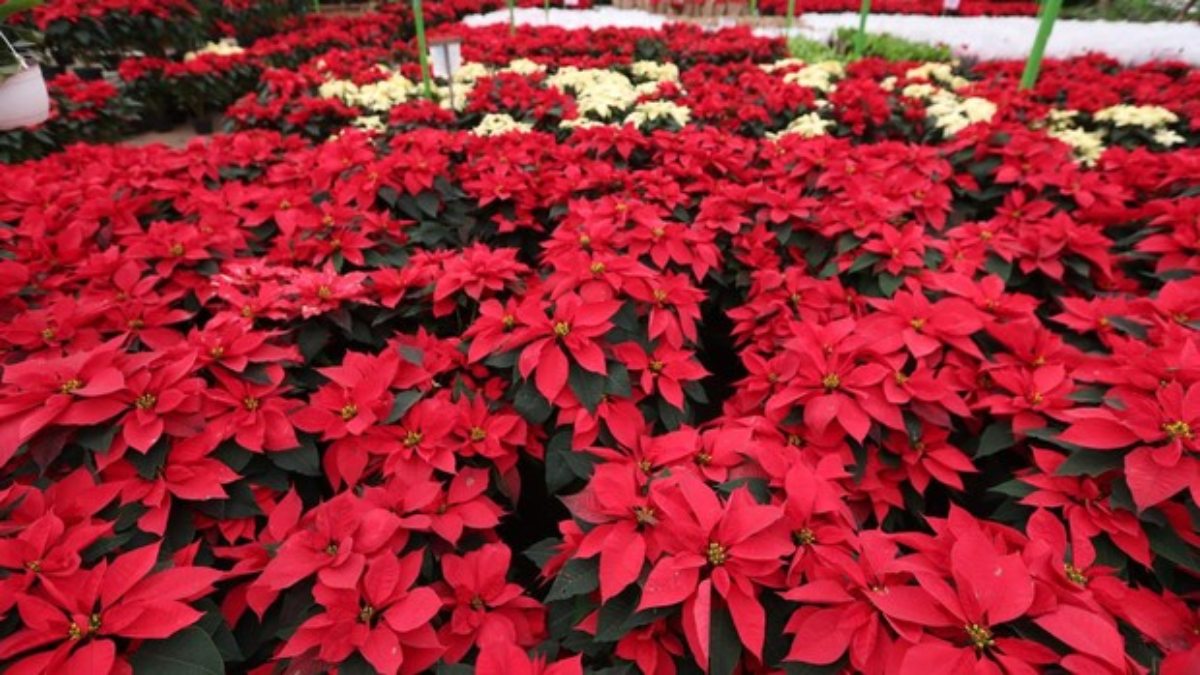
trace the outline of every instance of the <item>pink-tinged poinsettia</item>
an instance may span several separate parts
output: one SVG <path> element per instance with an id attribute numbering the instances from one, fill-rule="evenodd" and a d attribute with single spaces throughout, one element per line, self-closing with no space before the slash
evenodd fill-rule
<path id="1" fill-rule="evenodd" d="M 696 360 L 693 352 L 674 348 L 665 343 L 657 346 L 649 354 L 635 343 L 621 343 L 614 348 L 615 357 L 628 367 L 632 374 L 636 374 L 642 390 L 648 393 L 659 392 L 668 403 L 680 409 L 684 409 L 684 394 L 683 385 L 701 380 L 710 373 Z"/>
<path id="2" fill-rule="evenodd" d="M 139 528 L 161 536 L 165 532 L 174 500 L 204 501 L 228 497 L 224 486 L 240 479 L 235 471 L 212 455 L 220 442 L 219 436 L 212 429 L 190 438 L 173 441 L 161 464 L 150 478 L 143 475 L 128 461 L 106 463 L 102 474 L 105 479 L 121 486 L 121 498 L 124 503 L 138 503 L 148 509 L 138 520 Z"/>
<path id="3" fill-rule="evenodd" d="M 1130 558 L 1144 565 L 1150 564 L 1151 558 L 1150 544 L 1146 534 L 1134 513 L 1111 505 L 1109 497 L 1112 491 L 1112 475 L 1103 475 L 1096 477 L 1059 475 L 1058 471 L 1067 460 L 1066 456 L 1054 451 L 1035 447 L 1031 450 L 1035 468 L 1018 473 L 1018 480 L 1037 489 L 1022 499 L 1021 503 L 1030 506 L 1046 508 L 1061 508 L 1063 517 L 1070 527 L 1073 550 L 1082 554 L 1090 545 L 1089 540 L 1103 533 Z"/>
<path id="4" fill-rule="evenodd" d="M 531 657 L 523 648 L 511 643 L 492 643 L 482 648 L 476 660 L 475 672 L 479 675 L 582 675 L 582 657 L 578 655 L 549 663 L 544 656 Z"/>
<path id="5" fill-rule="evenodd" d="M 443 604 L 431 587 L 414 587 L 420 572 L 423 551 L 419 550 L 401 557 L 386 554 L 375 557 L 346 588 L 335 588 L 319 585 L 313 591 L 314 598 L 323 610 L 304 622 L 285 644 L 278 657 L 291 657 L 293 666 L 305 662 L 304 656 L 311 653 L 321 664 L 340 664 L 357 651 L 379 672 L 391 675 L 420 673 L 437 661 L 443 651 L 431 622 Z"/>
<path id="6" fill-rule="evenodd" d="M 124 395 L 126 376 L 118 361 L 121 345 L 118 339 L 87 350 L 81 350 L 60 358 L 31 359 L 5 367 L 2 380 L 4 398 L 0 402 L 0 465 L 5 465 L 20 446 L 51 425 L 68 426 L 86 426 L 106 421 L 127 408 Z"/>
<path id="7" fill-rule="evenodd" d="M 218 368 L 211 371 L 218 384 L 206 391 L 206 414 L 210 425 L 223 430 L 222 438 L 235 440 L 240 446 L 252 452 L 292 450 L 300 446 L 289 414 L 301 405 L 298 401 L 282 397 L 290 389 L 283 383 L 284 369 L 273 363 L 264 368 L 259 381 L 246 380 Z"/>
<path id="8" fill-rule="evenodd" d="M 136 451 L 145 453 L 165 434 L 172 436 L 187 436 L 199 432 L 204 423 L 201 407 L 201 393 L 205 386 L 204 380 L 191 375 L 196 360 L 194 352 L 181 352 L 175 353 L 135 355 L 131 359 L 130 369 L 134 371 L 127 379 L 125 392 L 130 410 L 120 421 L 123 439 Z"/>
<path id="9" fill-rule="evenodd" d="M 319 586 L 337 589 L 351 589 L 355 587 L 368 560 L 400 548 L 408 537 L 408 533 L 401 529 L 402 521 L 397 515 L 361 500 L 351 493 L 343 492 L 331 500 L 308 512 L 303 521 L 282 543 L 253 586 L 270 592 L 250 596 L 251 608 L 261 615 L 278 593 L 315 574 Z"/>
<path id="10" fill-rule="evenodd" d="M 389 393 L 389 387 L 399 367 L 400 354 L 393 350 L 385 350 L 379 356 L 353 352 L 347 354 L 341 365 L 318 370 L 331 380 L 310 396 L 308 404 L 292 412 L 292 419 L 298 429 L 311 433 L 320 434 L 322 439 L 333 442 L 323 458 L 323 465 L 332 485 L 357 484 L 362 477 L 369 460 L 368 453 L 384 454 L 399 445 L 391 432 L 382 426 L 392 410 L 394 399 Z"/>
<path id="11" fill-rule="evenodd" d="M 16 632 L 0 641 L 0 660 L 9 661 L 14 672 L 42 673 L 71 672 L 105 675 L 111 672 L 130 672 L 125 652 L 118 653 L 117 639 L 145 640 L 166 638 L 198 621 L 203 614 L 187 604 L 210 593 L 224 573 L 210 568 L 181 565 L 153 573 L 158 557 L 159 545 L 155 543 L 118 556 L 112 562 L 102 561 L 95 567 L 52 580 L 45 579 L 37 592 L 17 594 L 16 604 L 23 626 Z"/>
<path id="12" fill-rule="evenodd" d="M 607 602 L 637 580 L 649 558 L 656 557 L 659 549 L 654 541 L 661 516 L 655 503 L 663 482 L 655 480 L 643 489 L 637 475 L 640 470 L 614 463 L 598 465 L 583 491 L 563 498 L 574 517 L 593 525 L 583 537 L 574 555 L 585 559 L 599 556 L 599 581 L 601 602 Z"/>
<path id="13" fill-rule="evenodd" d="M 867 346 L 872 340 L 883 336 L 857 332 L 857 323 L 852 319 L 845 319 L 823 326 L 796 324 L 796 337 L 787 343 L 787 348 L 798 356 L 796 371 L 789 384 L 767 401 L 767 413 L 785 411 L 792 404 L 803 405 L 805 423 L 819 433 L 835 421 L 849 435 L 859 441 L 866 437 L 873 419 L 893 429 L 904 429 L 899 409 L 884 397 L 881 386 L 884 379 L 890 375 L 889 369 L 878 360 L 873 360 Z"/>
<path id="14" fill-rule="evenodd" d="M 780 522 L 782 511 L 777 507 L 757 504 L 746 488 L 735 490 L 724 504 L 701 480 L 681 473 L 662 497 L 659 535 L 664 554 L 655 563 L 644 584 L 639 609 L 682 605 L 682 621 L 686 638 L 696 661 L 706 668 L 710 657 L 710 628 L 714 593 L 725 601 L 739 637 L 750 653 L 761 660 L 765 633 L 765 612 L 757 597 L 762 585 L 775 586 L 780 580 L 780 559 L 792 551 L 794 546 Z"/>
<path id="15" fill-rule="evenodd" d="M 620 307 L 619 303 L 612 301 L 590 301 L 572 293 L 556 299 L 551 318 L 547 317 L 543 308 L 533 305 L 522 305 L 518 310 L 518 319 L 527 327 L 522 332 L 522 341 L 527 343 L 522 350 L 518 362 L 518 372 L 526 379 L 532 374 L 538 391 L 550 401 L 554 402 L 567 384 L 570 365 L 567 358 L 568 353 L 580 368 L 601 375 L 607 374 L 606 358 L 600 340 L 612 326 L 610 320 Z"/>
<path id="16" fill-rule="evenodd" d="M 903 587 L 912 577 L 899 560 L 899 546 L 880 532 L 868 531 L 858 536 L 853 544 L 855 555 L 842 553 L 826 556 L 826 562 L 815 568 L 807 582 L 783 592 L 782 596 L 802 605 L 789 619 L 785 631 L 796 636 L 785 660 L 820 665 L 836 663 L 848 650 L 852 667 L 862 672 L 884 672 L 897 640 L 897 634 L 910 637 L 920 634 L 915 625 L 887 618 L 871 601 L 873 594 L 888 593 L 893 587 Z"/>
<path id="17" fill-rule="evenodd" d="M 506 578 L 511 564 L 511 552 L 505 544 L 488 544 L 463 556 L 447 555 L 442 558 L 442 574 L 445 581 L 442 599 L 451 612 L 450 620 L 439 631 L 439 637 L 446 649 L 443 658 L 450 663 L 458 662 L 472 646 L 483 646 L 494 643 L 514 644 L 530 649 L 543 637 L 545 626 L 545 611 L 541 604 L 526 595 L 523 586 L 507 582 Z"/>
<path id="18" fill-rule="evenodd" d="M 1185 388 L 1180 382 L 1173 382 L 1157 390 L 1153 398 L 1129 392 L 1121 393 L 1119 412 L 1104 408 L 1091 408 L 1074 411 L 1071 425 L 1060 435 L 1060 439 L 1086 448 L 1112 450 L 1138 444 L 1125 458 L 1125 476 L 1135 503 L 1139 509 L 1150 508 L 1184 490 L 1189 490 L 1193 500 L 1200 499 L 1200 463 L 1194 455 L 1200 451 L 1200 443 L 1193 428 L 1200 431 L 1200 382 Z"/>

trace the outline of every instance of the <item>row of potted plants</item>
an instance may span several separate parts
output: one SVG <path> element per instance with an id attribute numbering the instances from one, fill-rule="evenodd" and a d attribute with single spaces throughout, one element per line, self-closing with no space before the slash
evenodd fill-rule
<path id="1" fill-rule="evenodd" d="M 13 257 L 0 261 L 0 581 L 0 661 L 22 671 L 107 673 L 159 668 L 417 673 L 747 672 L 982 673 L 1190 673 L 1200 654 L 1195 625 L 1197 438 L 1200 410 L 1195 171 L 1200 155 L 1195 69 L 1162 62 L 1128 70 L 1100 57 L 1047 64 L 1045 89 L 1015 93 L 1012 64 L 800 63 L 783 59 L 783 44 L 735 30 L 705 33 L 682 27 L 661 31 L 469 32 L 456 107 L 420 99 L 413 69 L 383 45 L 342 46 L 267 72 L 254 105 L 272 127 L 217 135 L 181 150 L 78 145 L 41 161 L 0 168 L 0 231 Z"/>

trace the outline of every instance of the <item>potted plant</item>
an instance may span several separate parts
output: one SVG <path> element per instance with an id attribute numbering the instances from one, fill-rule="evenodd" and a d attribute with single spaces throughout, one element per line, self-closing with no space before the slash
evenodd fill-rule
<path id="1" fill-rule="evenodd" d="M 21 52 L 37 41 L 38 35 L 30 30 L 8 27 L 0 29 L 0 73 L 0 131 L 35 125 L 46 120 L 49 115 L 49 96 L 40 66 Z M 41 0 L 0 0 L 0 26 L 4 26 L 10 17 L 41 3 Z"/>

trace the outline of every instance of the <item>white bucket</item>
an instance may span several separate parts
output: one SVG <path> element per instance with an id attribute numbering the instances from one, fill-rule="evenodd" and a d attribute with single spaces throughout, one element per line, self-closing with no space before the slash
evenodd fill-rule
<path id="1" fill-rule="evenodd" d="M 50 109 L 48 92 L 40 67 L 34 63 L 20 72 L 0 82 L 0 130 L 10 130 L 39 124 L 48 118 Z"/>

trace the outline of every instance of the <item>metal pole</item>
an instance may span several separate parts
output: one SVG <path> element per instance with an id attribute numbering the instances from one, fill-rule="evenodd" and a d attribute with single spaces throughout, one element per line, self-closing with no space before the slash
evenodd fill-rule
<path id="1" fill-rule="evenodd" d="M 434 98 L 432 82 L 430 75 L 422 4 L 422 0 L 412 0 L 418 51 L 418 55 L 425 96 L 430 100 Z"/>
<path id="2" fill-rule="evenodd" d="M 862 0 L 860 8 L 858 29 L 854 38 L 854 58 L 861 58 L 865 50 L 866 38 L 866 27 L 867 19 L 871 6 L 871 0 Z"/>
<path id="3" fill-rule="evenodd" d="M 789 31 L 794 27 L 795 5 L 796 0 L 788 0 L 787 7 L 787 13 L 786 26 Z"/>
<path id="4" fill-rule="evenodd" d="M 1054 24 L 1061 8 L 1062 0 L 1046 0 L 1042 7 L 1040 24 L 1018 88 L 1023 90 L 1032 88 L 1038 79 L 1046 45 L 1052 32 Z"/>

